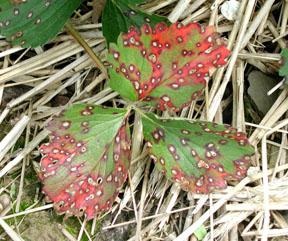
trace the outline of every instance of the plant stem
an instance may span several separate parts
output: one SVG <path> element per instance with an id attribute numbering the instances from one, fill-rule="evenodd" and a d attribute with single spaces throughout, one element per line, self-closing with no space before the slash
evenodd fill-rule
<path id="1" fill-rule="evenodd" d="M 154 120 L 152 119 L 147 115 L 146 114 L 144 111 L 134 105 L 132 107 L 135 111 L 136 112 L 141 116 L 149 120 L 149 121 L 154 123 Z"/>
<path id="2" fill-rule="evenodd" d="M 65 25 L 67 32 L 80 44 L 91 58 L 95 64 L 101 71 L 107 77 L 108 76 L 107 71 L 105 67 L 101 61 L 98 57 L 94 52 L 93 50 L 82 37 L 78 32 L 72 25 L 69 21 L 65 24 Z"/>

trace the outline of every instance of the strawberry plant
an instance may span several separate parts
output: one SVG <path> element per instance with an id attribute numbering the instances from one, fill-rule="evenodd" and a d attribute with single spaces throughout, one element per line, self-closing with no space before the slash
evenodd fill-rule
<path id="1" fill-rule="evenodd" d="M 73 105 L 49 122 L 47 127 L 50 132 L 50 142 L 41 146 L 39 150 L 42 154 L 40 178 L 43 183 L 43 191 L 51 201 L 55 203 L 56 210 L 60 213 L 79 216 L 83 214 L 89 219 L 95 217 L 99 212 L 109 210 L 127 176 L 130 160 L 131 145 L 129 134 L 131 130 L 128 126 L 130 117 L 135 111 L 139 113 L 142 119 L 144 139 L 146 140 L 149 153 L 157 168 L 170 180 L 179 184 L 184 190 L 199 193 L 209 193 L 217 189 L 222 189 L 226 187 L 229 180 L 241 180 L 246 174 L 249 164 L 250 158 L 254 151 L 245 134 L 229 126 L 196 120 L 161 118 L 145 110 L 153 108 L 159 111 L 168 110 L 171 114 L 179 111 L 188 105 L 200 95 L 212 70 L 226 64 L 229 52 L 222 40 L 215 33 L 212 27 L 203 27 L 196 23 L 192 23 L 185 26 L 178 23 L 168 26 L 164 23 L 157 23 L 154 28 L 146 23 L 139 29 L 135 27 L 131 27 L 128 32 L 120 35 L 115 43 L 111 43 L 108 58 L 111 65 L 109 69 L 109 83 L 111 88 L 118 92 L 123 99 L 128 100 L 127 108 L 119 109 L 82 104 Z"/>

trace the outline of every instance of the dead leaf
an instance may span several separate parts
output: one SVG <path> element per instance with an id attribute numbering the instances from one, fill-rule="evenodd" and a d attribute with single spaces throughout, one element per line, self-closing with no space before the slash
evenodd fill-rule
<path id="1" fill-rule="evenodd" d="M 101 16 L 102 10 L 103 10 L 106 3 L 106 0 L 93 0 L 92 4 L 93 8 L 93 10 L 92 19 L 93 23 L 97 23 L 100 16 Z"/>

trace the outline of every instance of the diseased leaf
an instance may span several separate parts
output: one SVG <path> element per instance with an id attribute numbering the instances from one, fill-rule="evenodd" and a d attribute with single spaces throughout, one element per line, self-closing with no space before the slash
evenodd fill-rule
<path id="1" fill-rule="evenodd" d="M 149 150 L 152 158 L 155 162 L 157 167 L 172 181 L 179 183 L 184 190 L 199 193 L 208 193 L 216 189 L 222 189 L 227 187 L 226 180 L 239 180 L 245 177 L 250 161 L 250 156 L 254 154 L 254 150 L 248 141 L 246 135 L 227 125 L 220 125 L 213 123 L 198 121 L 159 119 L 152 114 L 148 114 L 142 118 L 144 138 L 148 141 Z"/>
<path id="2" fill-rule="evenodd" d="M 43 191 L 54 204 L 56 210 L 60 213 L 79 216 L 85 213 L 88 219 L 94 218 L 96 214 L 104 210 L 109 210 L 113 203 L 117 195 L 119 190 L 126 179 L 130 158 L 130 138 L 126 115 L 127 110 L 117 109 L 113 108 L 105 109 L 101 107 L 82 104 L 76 104 L 51 121 L 47 127 L 51 132 L 50 139 L 50 143 L 44 144 L 39 148 L 42 154 L 40 178 L 44 186 Z"/>
<path id="3" fill-rule="evenodd" d="M 103 13 L 102 18 L 103 30 L 103 34 L 106 40 L 108 45 L 113 42 L 117 43 L 117 39 L 121 32 L 127 32 L 130 26 L 135 26 L 140 28 L 143 24 L 149 22 L 153 27 L 156 23 L 163 22 L 169 22 L 165 17 L 157 16 L 159 15 L 145 13 L 134 6 L 133 5 L 143 2 L 139 0 L 135 1 L 129 0 L 107 0 Z"/>
<path id="4" fill-rule="evenodd" d="M 213 27 L 209 27 L 205 28 L 196 23 L 191 23 L 185 26 L 179 23 L 176 23 L 168 27 L 163 23 L 158 23 L 153 30 L 147 23 L 142 27 L 140 32 L 135 28 L 131 28 L 127 34 L 122 34 L 118 39 L 117 44 L 111 44 L 108 60 L 112 66 L 109 70 L 111 88 L 118 92 L 121 96 L 132 101 L 142 100 L 161 110 L 171 109 L 173 111 L 177 111 L 188 105 L 201 94 L 211 69 L 225 65 L 230 52 L 214 32 Z"/>
<path id="5" fill-rule="evenodd" d="M 1 0 L 0 11 L 0 34 L 6 36 L 7 40 L 11 41 L 13 45 L 20 45 L 23 47 L 36 47 L 46 42 L 53 37 L 59 32 L 73 12 L 80 4 L 82 0 L 64 0 L 60 1 L 50 0 L 21 0 L 17 1 L 5 0 Z"/>

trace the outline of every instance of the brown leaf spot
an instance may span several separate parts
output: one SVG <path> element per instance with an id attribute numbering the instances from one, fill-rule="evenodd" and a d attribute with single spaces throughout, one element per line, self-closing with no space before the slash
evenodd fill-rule
<path id="1" fill-rule="evenodd" d="M 13 11 L 13 12 L 15 16 L 19 15 L 20 12 L 18 8 L 14 8 Z"/>
<path id="2" fill-rule="evenodd" d="M 151 53 L 148 57 L 148 60 L 152 62 L 152 63 L 156 63 L 157 61 L 157 56 L 156 55 L 152 53 L 152 55 Z"/>
<path id="3" fill-rule="evenodd" d="M 168 149 L 170 153 L 174 154 L 176 151 L 176 149 L 174 145 L 170 144 L 169 146 L 168 144 Z"/>
<path id="4" fill-rule="evenodd" d="M 160 164 L 164 166 L 165 165 L 165 161 L 163 157 L 160 157 L 159 162 L 160 160 Z"/>

